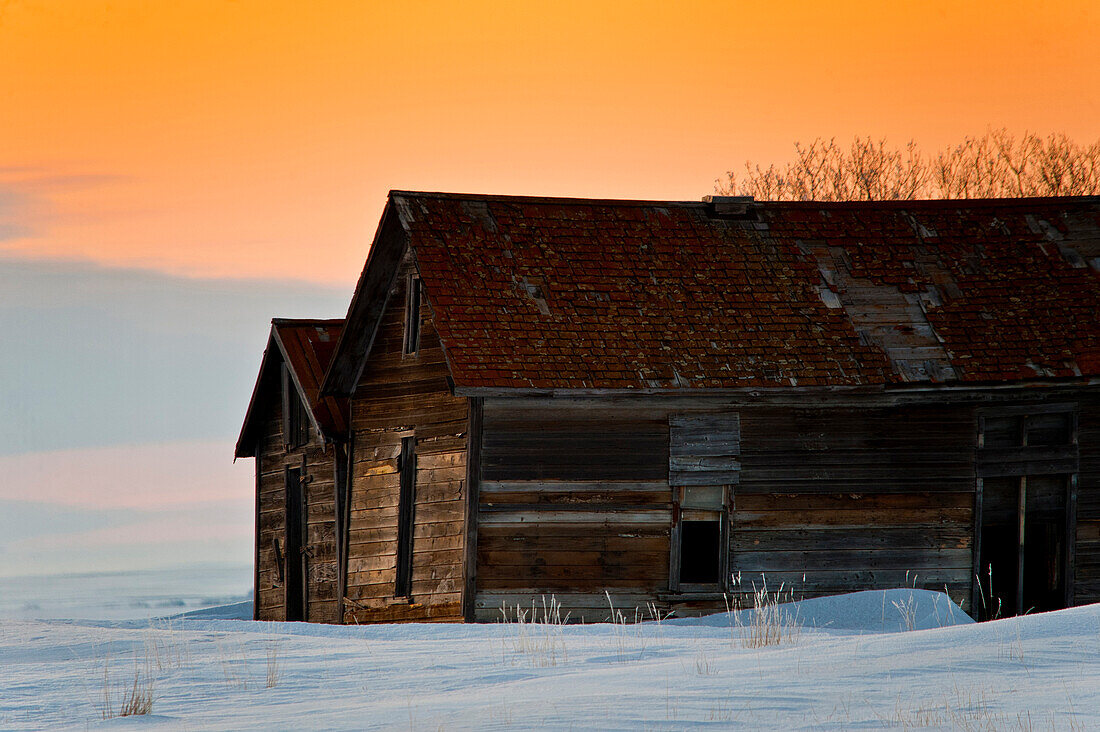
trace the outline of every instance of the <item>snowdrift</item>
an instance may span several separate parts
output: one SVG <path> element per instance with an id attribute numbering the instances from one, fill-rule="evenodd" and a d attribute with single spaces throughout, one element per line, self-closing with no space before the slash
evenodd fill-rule
<path id="1" fill-rule="evenodd" d="M 778 729 L 1100 729 L 1100 604 L 976 625 L 942 593 L 899 589 L 800 601 L 778 607 L 781 617 L 800 623 L 800 631 L 758 648 L 744 643 L 739 629 L 751 623 L 751 611 L 637 624 L 545 625 L 530 624 L 333 626 L 243 621 L 251 612 L 247 602 L 145 622 L 0 620 L 0 729 L 88 728 L 231 729 L 590 729 L 613 730 L 709 728 Z M 147 716 L 103 720 L 106 699 L 116 711 L 136 683 L 155 700 Z"/>

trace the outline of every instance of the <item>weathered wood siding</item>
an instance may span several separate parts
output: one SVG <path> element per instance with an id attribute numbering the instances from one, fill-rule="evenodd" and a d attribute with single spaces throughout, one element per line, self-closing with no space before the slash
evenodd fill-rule
<path id="1" fill-rule="evenodd" d="M 760 586 L 765 575 L 769 588 L 792 587 L 796 596 L 810 597 L 856 590 L 908 586 L 946 590 L 959 604 L 968 604 L 972 579 L 976 425 L 973 407 L 966 405 L 909 406 L 902 407 L 809 409 L 778 407 L 742 409 L 742 475 L 736 488 L 732 522 L 730 571 L 741 574 L 742 587 Z"/>
<path id="2" fill-rule="evenodd" d="M 259 472 L 257 567 L 257 618 L 263 620 L 282 620 L 286 617 L 285 584 L 280 578 L 286 578 L 286 515 L 285 468 L 304 468 L 303 492 L 307 511 L 307 528 L 304 540 L 308 553 L 306 566 L 307 620 L 317 622 L 338 622 L 336 596 L 337 579 L 335 509 L 335 484 L 333 448 L 325 446 L 311 425 L 309 444 L 288 450 L 284 446 L 282 409 L 279 388 L 271 388 L 263 403 L 261 417 L 264 426 L 262 439 L 256 454 Z M 277 566 L 275 541 L 279 543 L 282 566 Z"/>
<path id="3" fill-rule="evenodd" d="M 612 602 L 633 616 L 634 608 L 655 600 L 668 587 L 671 496 L 668 480 L 669 430 L 667 414 L 651 407 L 611 408 L 600 402 L 515 399 L 490 399 L 484 405 L 478 514 L 476 619 L 500 619 L 502 604 L 528 606 L 553 593 L 572 620 L 601 621 L 611 616 L 605 590 L 611 594 Z"/>
<path id="4" fill-rule="evenodd" d="M 669 418 L 696 413 L 736 413 L 740 418 L 739 477 L 731 492 L 728 572 L 741 577 L 740 591 L 750 591 L 765 575 L 769 588 L 791 588 L 795 596 L 810 597 L 856 590 L 908 586 L 946 591 L 966 609 L 970 606 L 974 567 L 977 413 L 983 405 L 1054 399 L 1080 403 L 1081 470 L 1078 479 L 1076 603 L 1095 601 L 1100 593 L 1100 414 L 1095 399 L 1082 393 L 1049 395 L 1033 390 L 943 399 L 933 396 L 808 399 L 798 404 L 796 396 L 748 402 L 713 398 L 486 398 L 484 406 L 478 510 L 476 618 L 498 619 L 501 605 L 529 604 L 553 593 L 574 619 L 603 620 L 609 615 L 605 590 L 630 614 L 649 603 L 683 612 L 724 608 L 721 597 L 705 599 L 668 592 L 673 490 L 669 483 Z"/>
<path id="5" fill-rule="evenodd" d="M 1100 395 L 1081 398 L 1078 415 L 1079 471 L 1077 485 L 1074 603 L 1079 605 L 1100 602 Z"/>
<path id="6" fill-rule="evenodd" d="M 444 356 L 426 298 L 423 303 L 419 351 L 411 355 L 403 354 L 404 318 L 407 279 L 414 265 L 406 259 L 390 297 L 377 336 L 350 405 L 353 459 L 351 470 L 351 504 L 345 622 L 379 622 L 403 620 L 461 620 L 466 525 L 465 519 L 467 399 L 451 395 Z M 395 598 L 400 477 L 398 467 L 402 437 L 415 436 L 417 464 L 413 538 L 411 598 Z"/>

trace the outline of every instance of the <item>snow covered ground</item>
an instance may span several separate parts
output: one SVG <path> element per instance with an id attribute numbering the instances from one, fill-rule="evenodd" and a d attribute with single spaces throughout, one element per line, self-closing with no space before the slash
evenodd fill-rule
<path id="1" fill-rule="evenodd" d="M 52 575 L 0 577 L 0 619 L 77 618 L 103 620 L 117 620 L 169 615 L 200 608 L 226 604 L 251 598 L 252 564 L 228 564 L 224 565 L 197 565 L 167 569 Z"/>
<path id="2" fill-rule="evenodd" d="M 744 647 L 752 616 L 719 616 L 626 625 L 398 625 L 345 627 L 214 619 L 210 615 L 249 615 L 248 603 L 163 620 L 95 621 L 0 620 L 0 728 L 313 729 L 727 729 L 1100 729 L 1100 605 L 975 625 L 942 594 L 916 590 L 893 590 L 806 601 L 783 607 L 785 626 L 793 632 L 778 645 Z M 151 715 L 102 720 L 106 705 L 117 711 L 135 681 L 154 696 Z"/>

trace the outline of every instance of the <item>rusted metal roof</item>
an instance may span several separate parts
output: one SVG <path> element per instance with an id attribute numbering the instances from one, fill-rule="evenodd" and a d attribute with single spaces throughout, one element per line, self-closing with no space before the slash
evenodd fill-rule
<path id="1" fill-rule="evenodd" d="M 271 373 L 280 362 L 287 363 L 293 381 L 304 404 L 308 405 L 316 428 L 328 439 L 346 434 L 348 406 L 346 399 L 320 395 L 320 384 L 333 355 L 344 323 L 343 319 L 314 320 L 292 319 L 273 319 L 268 344 L 235 452 L 235 457 L 252 457 L 254 450 L 254 413 L 257 401 L 265 389 L 280 389 L 280 381 Z"/>
<path id="2" fill-rule="evenodd" d="M 716 208 L 713 203 L 610 201 L 392 192 L 386 216 L 398 216 L 401 235 L 413 250 L 457 388 L 588 389 L 711 389 L 798 386 L 884 386 L 913 383 L 981 383 L 1100 376 L 1100 197 L 1072 198 L 829 203 L 771 202 Z M 353 302 L 347 329 L 372 327 L 356 317 L 365 307 Z"/>

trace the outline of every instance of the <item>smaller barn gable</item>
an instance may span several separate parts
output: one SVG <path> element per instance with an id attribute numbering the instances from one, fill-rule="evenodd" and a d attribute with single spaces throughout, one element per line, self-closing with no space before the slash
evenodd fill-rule
<path id="1" fill-rule="evenodd" d="M 349 407 L 345 399 L 320 396 L 318 387 L 336 345 L 344 321 L 338 320 L 302 320 L 274 319 L 235 455 L 256 458 L 255 618 L 333 622 L 340 618 L 340 568 L 344 547 L 337 542 L 338 527 L 346 509 L 342 498 L 347 458 L 344 441 Z"/>
<path id="2" fill-rule="evenodd" d="M 286 364 L 288 376 L 315 430 L 327 441 L 340 437 L 346 432 L 348 406 L 345 399 L 320 395 L 320 386 L 326 369 L 334 353 L 344 321 L 340 319 L 277 319 L 272 319 L 272 326 L 258 376 L 235 451 L 235 458 L 254 457 L 259 427 L 258 405 L 266 390 L 281 389 L 281 364 Z"/>

